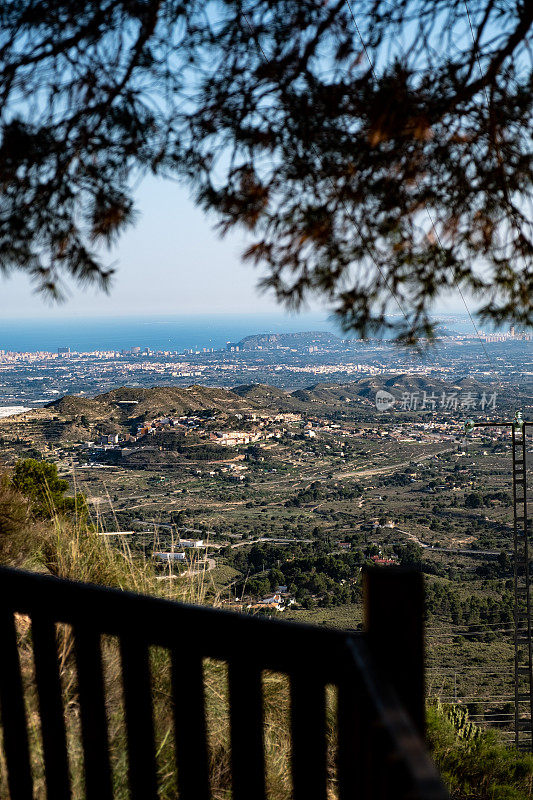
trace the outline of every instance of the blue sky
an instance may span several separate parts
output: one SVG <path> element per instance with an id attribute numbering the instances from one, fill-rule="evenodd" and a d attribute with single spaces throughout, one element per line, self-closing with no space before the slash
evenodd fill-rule
<path id="1" fill-rule="evenodd" d="M 245 246 L 244 237 L 233 235 L 221 240 L 203 212 L 195 207 L 186 190 L 169 181 L 148 178 L 142 183 L 138 195 L 139 217 L 135 225 L 123 234 L 114 250 L 105 254 L 106 261 L 115 265 L 117 270 L 109 296 L 94 289 L 82 289 L 70 284 L 70 299 L 59 306 L 44 303 L 42 297 L 34 293 L 32 285 L 26 276 L 18 274 L 6 279 L 0 278 L 3 317 L 71 317 L 79 314 L 112 316 L 119 315 L 225 312 L 229 313 L 278 310 L 275 299 L 259 295 L 255 288 L 260 273 L 249 265 L 242 265 L 240 255 Z"/>
<path id="2" fill-rule="evenodd" d="M 214 222 L 195 206 L 187 191 L 173 182 L 148 178 L 139 186 L 137 207 L 140 213 L 136 224 L 123 234 L 114 250 L 105 256 L 109 263 L 115 264 L 117 272 L 109 296 L 94 289 L 84 289 L 70 285 L 70 298 L 61 305 L 45 303 L 40 295 L 35 294 L 27 277 L 22 274 L 0 279 L 2 303 L 2 318 L 41 318 L 66 319 L 78 316 L 129 316 L 133 315 L 279 312 L 280 308 L 272 295 L 259 294 L 256 287 L 261 272 L 249 264 L 242 264 L 240 255 L 247 245 L 243 234 L 233 233 L 221 240 L 214 228 Z M 463 310 L 458 299 L 452 297 L 449 302 L 440 305 L 443 310 Z M 327 312 L 327 308 L 316 303 L 309 310 Z"/>

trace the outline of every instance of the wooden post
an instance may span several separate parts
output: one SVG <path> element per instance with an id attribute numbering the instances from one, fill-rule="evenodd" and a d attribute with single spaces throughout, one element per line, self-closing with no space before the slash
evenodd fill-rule
<path id="1" fill-rule="evenodd" d="M 392 686 L 421 736 L 425 737 L 424 626 L 424 594 L 422 574 L 417 570 L 392 567 L 370 567 L 364 571 L 364 585 L 365 630 L 371 652 L 377 667 L 383 676 Z"/>

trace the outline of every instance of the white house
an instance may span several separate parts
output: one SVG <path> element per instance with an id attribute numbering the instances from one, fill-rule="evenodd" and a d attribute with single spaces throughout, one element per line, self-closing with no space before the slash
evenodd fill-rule
<path id="1" fill-rule="evenodd" d="M 156 560 L 165 562 L 176 561 L 186 561 L 186 554 L 182 552 L 157 552 L 152 555 Z"/>

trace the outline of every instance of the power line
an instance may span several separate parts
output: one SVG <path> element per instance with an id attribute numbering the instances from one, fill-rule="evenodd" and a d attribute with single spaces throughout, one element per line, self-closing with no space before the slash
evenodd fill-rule
<path id="1" fill-rule="evenodd" d="M 491 625 L 486 627 L 482 625 L 472 624 L 467 631 L 462 626 L 436 627 L 427 626 L 427 632 L 433 635 L 450 635 L 456 633 L 477 633 L 492 632 L 492 631 L 514 627 L 514 621 L 510 621 L 505 623 L 503 622 L 495 626 Z M 472 630 L 475 628 L 484 628 L 484 630 Z"/>
<path id="2" fill-rule="evenodd" d="M 467 627 L 471 625 L 475 626 L 492 627 L 497 627 L 504 626 L 508 624 L 512 624 L 512 620 L 491 623 L 481 622 L 475 622 L 455 623 L 443 617 L 433 617 L 441 622 L 448 623 L 450 627 L 458 628 L 459 627 Z M 512 555 L 511 552 L 506 555 Z"/>
<path id="3" fill-rule="evenodd" d="M 515 700 L 514 695 L 497 695 L 486 697 L 481 697 L 474 695 L 456 697 L 437 695 L 432 695 L 425 698 L 429 700 L 439 700 L 445 702 L 455 702 L 459 701 L 466 702 L 476 702 L 480 704 L 491 704 L 495 702 L 511 702 Z M 524 703 L 529 701 L 524 700 L 519 702 Z"/>
<path id="4" fill-rule="evenodd" d="M 458 674 L 470 671 L 474 674 L 503 675 L 511 675 L 504 661 L 501 666 L 491 668 L 488 666 L 482 668 L 478 665 L 468 665 L 442 666 L 439 661 L 439 664 L 427 665 L 426 670 L 434 673 L 451 675 Z M 508 667 L 512 667 L 512 661 L 509 659 Z"/>
<path id="5" fill-rule="evenodd" d="M 466 682 L 479 675 L 497 678 L 508 678 L 512 681 L 513 677 L 511 670 L 503 671 L 499 672 L 495 671 L 481 670 L 477 670 L 468 675 L 463 674 L 463 667 L 459 667 L 457 671 L 447 672 L 442 672 L 437 669 L 434 670 L 426 666 L 426 674 L 434 678 L 448 679 L 452 680 L 457 677 L 462 679 Z"/>
<path id="6" fill-rule="evenodd" d="M 450 623 L 449 626 L 438 628 L 435 626 L 432 627 L 428 626 L 428 630 L 448 630 L 448 627 L 456 629 L 460 628 L 479 627 L 489 628 L 498 627 L 506 627 L 513 624 L 512 619 L 506 622 L 490 623 L 475 622 L 469 623 Z"/>
<path id="7" fill-rule="evenodd" d="M 452 639 L 457 637 L 476 636 L 476 637 L 489 635 L 491 633 L 500 633 L 506 635 L 511 635 L 515 633 L 514 628 L 510 628 L 500 629 L 492 631 L 476 632 L 469 633 L 465 632 L 458 632 L 440 635 L 436 634 L 428 635 L 426 638 L 434 643 L 443 642 L 443 643 L 447 640 Z M 527 633 L 527 629 L 519 629 L 517 633 Z"/>
<path id="8" fill-rule="evenodd" d="M 467 637 L 463 634 L 457 633 L 459 634 L 453 634 L 441 636 L 432 636 L 426 637 L 426 641 L 433 646 L 454 644 L 459 645 L 462 643 L 454 640 L 462 638 L 466 639 Z M 493 632 L 504 637 L 510 637 L 514 635 L 515 631 L 511 629 Z M 487 633 L 479 633 L 477 634 L 472 634 L 468 635 L 468 638 L 472 637 L 472 639 L 482 639 L 488 635 Z M 526 629 L 518 631 L 520 635 L 527 635 Z"/>
<path id="9" fill-rule="evenodd" d="M 471 16 L 467 0 L 463 0 L 466 12 L 472 40 L 474 47 L 474 54 L 480 75 L 481 80 L 483 83 L 484 76 L 479 56 L 479 51 L 476 44 Z M 505 172 L 502 167 L 501 174 L 502 189 L 507 203 L 510 207 L 510 214 L 518 229 L 520 227 L 516 217 L 514 208 L 508 199 L 509 191 L 506 182 Z M 488 112 L 490 113 L 490 102 L 487 90 L 486 84 L 483 84 L 483 90 L 485 97 Z M 498 157 L 501 163 L 503 160 L 498 141 L 496 135 L 493 140 L 496 147 Z M 530 226 L 533 224 L 530 220 Z"/>
<path id="10" fill-rule="evenodd" d="M 468 630 L 450 629 L 446 627 L 438 628 L 434 628 L 428 627 L 427 630 L 431 635 L 453 635 L 457 633 L 471 634 L 476 633 L 487 633 L 514 628 L 514 621 L 502 623 L 495 627 L 491 626 L 484 630 Z M 481 625 L 475 625 L 471 626 L 481 628 Z"/>
<path id="11" fill-rule="evenodd" d="M 519 701 L 518 632 L 518 621 L 524 612 L 518 605 L 518 587 L 519 577 L 517 564 L 520 556 L 525 562 L 526 612 L 529 673 L 528 687 L 529 691 L 529 722 L 531 730 L 531 747 L 533 751 L 533 664 L 531 615 L 529 585 L 530 578 L 528 548 L 528 502 L 526 456 L 526 430 L 524 425 L 517 439 L 514 424 L 512 430 L 513 483 L 514 515 L 514 542 L 515 562 L 514 569 L 515 609 L 514 613 L 516 630 L 514 642 L 515 654 L 515 724 L 514 729 L 516 747 L 519 743 L 519 730 L 520 732 L 518 705 Z M 498 162 L 502 193 L 512 220 L 517 231 L 522 235 L 522 229 L 510 199 L 497 131 L 494 130 L 494 142 Z M 473 46 L 487 105 L 487 112 L 490 117 L 491 109 L 475 39 L 472 21 L 467 0 L 464 0 Z M 520 542 L 519 526 L 518 521 L 521 516 L 524 526 L 523 541 Z"/>

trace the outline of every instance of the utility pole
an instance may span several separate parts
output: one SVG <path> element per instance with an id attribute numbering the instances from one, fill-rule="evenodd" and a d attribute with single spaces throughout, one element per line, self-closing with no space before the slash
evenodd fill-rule
<path id="1" fill-rule="evenodd" d="M 465 435 L 478 427 L 490 427 L 511 428 L 512 442 L 513 531 L 514 619 L 514 721 L 515 747 L 533 752 L 533 659 L 532 636 L 532 606 L 530 572 L 530 538 L 532 531 L 527 480 L 528 467 L 527 448 L 527 431 L 533 429 L 533 422 L 523 420 L 521 413 L 517 411 L 514 422 L 477 422 L 470 420 L 465 423 Z"/>

